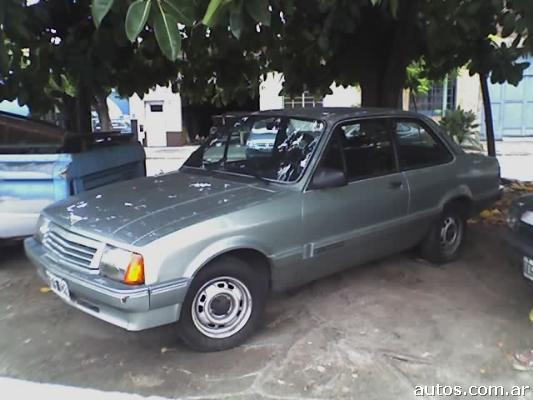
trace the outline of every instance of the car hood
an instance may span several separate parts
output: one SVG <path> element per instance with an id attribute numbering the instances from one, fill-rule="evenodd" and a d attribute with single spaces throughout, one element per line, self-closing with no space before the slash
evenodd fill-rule
<path id="1" fill-rule="evenodd" d="M 167 234 L 193 224 L 247 207 L 280 195 L 281 191 L 273 186 L 266 186 L 260 183 L 243 183 L 219 177 L 191 174 L 182 172 L 132 180 L 111 185 L 75 196 L 46 208 L 44 214 L 59 226 L 92 236 L 102 236 L 118 242 L 142 246 Z"/>

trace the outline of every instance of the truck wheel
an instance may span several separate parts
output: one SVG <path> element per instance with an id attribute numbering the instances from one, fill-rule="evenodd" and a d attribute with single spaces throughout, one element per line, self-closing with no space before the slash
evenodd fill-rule
<path id="1" fill-rule="evenodd" d="M 267 274 L 261 269 L 257 270 L 239 258 L 228 256 L 214 261 L 209 265 L 202 269 L 193 280 L 182 306 L 180 318 L 178 323 L 179 333 L 186 344 L 192 349 L 203 352 L 221 351 L 235 347 L 244 342 L 254 331 L 261 321 L 269 285 Z"/>
<path id="2" fill-rule="evenodd" d="M 453 261 L 458 258 L 463 245 L 467 226 L 466 221 L 465 214 L 460 207 L 452 205 L 446 207 L 441 215 L 432 225 L 426 237 L 421 244 L 420 248 L 421 256 L 431 262 L 437 264 L 441 264 Z"/>

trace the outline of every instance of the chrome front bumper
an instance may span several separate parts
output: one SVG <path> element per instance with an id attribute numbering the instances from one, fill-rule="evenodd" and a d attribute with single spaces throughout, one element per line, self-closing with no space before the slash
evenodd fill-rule
<path id="1" fill-rule="evenodd" d="M 42 245 L 33 238 L 29 238 L 24 241 L 25 252 L 28 257 L 36 266 L 41 277 L 49 284 L 48 272 L 64 280 L 68 285 L 70 293 L 70 299 L 64 301 L 76 308 L 105 321 L 131 331 L 138 331 L 175 322 L 179 319 L 180 307 L 186 295 L 190 280 L 183 278 L 161 284 L 130 286 L 96 275 L 86 274 L 55 265 L 44 255 L 45 251 Z"/>

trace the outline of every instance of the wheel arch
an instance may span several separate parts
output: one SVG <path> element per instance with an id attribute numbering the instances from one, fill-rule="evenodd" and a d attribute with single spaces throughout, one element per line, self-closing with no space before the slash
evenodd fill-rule
<path id="1" fill-rule="evenodd" d="M 447 194 L 442 200 L 440 205 L 440 209 L 443 210 L 447 207 L 454 205 L 458 205 L 465 210 L 465 217 L 471 216 L 474 210 L 474 201 L 471 190 L 466 186 L 462 186 Z"/>
<path id="2" fill-rule="evenodd" d="M 263 248 L 259 246 L 250 244 L 236 244 L 224 246 L 222 245 L 211 246 L 198 255 L 194 261 L 187 268 L 184 275 L 189 278 L 194 279 L 198 272 L 212 263 L 217 260 L 225 257 L 232 256 L 243 260 L 255 268 L 258 268 L 267 275 L 269 284 L 269 289 L 272 285 L 272 264 L 271 259 L 267 256 L 268 252 Z"/>
<path id="3" fill-rule="evenodd" d="M 473 199 L 471 197 L 464 195 L 460 195 L 462 196 L 457 196 L 450 199 L 444 204 L 444 208 L 450 207 L 454 206 L 459 208 L 463 213 L 463 217 L 468 218 L 473 215 L 475 208 Z"/>

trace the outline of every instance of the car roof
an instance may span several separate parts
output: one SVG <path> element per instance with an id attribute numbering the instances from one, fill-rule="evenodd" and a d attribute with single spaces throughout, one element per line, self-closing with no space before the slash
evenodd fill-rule
<path id="1" fill-rule="evenodd" d="M 330 122 L 335 122 L 346 119 L 373 116 L 387 116 L 410 117 L 420 118 L 421 115 L 413 112 L 383 108 L 371 108 L 367 107 L 363 108 L 359 107 L 317 107 L 313 108 L 306 108 L 284 109 L 268 110 L 253 112 L 251 112 L 247 115 L 291 117 L 310 118 L 324 120 Z"/>

